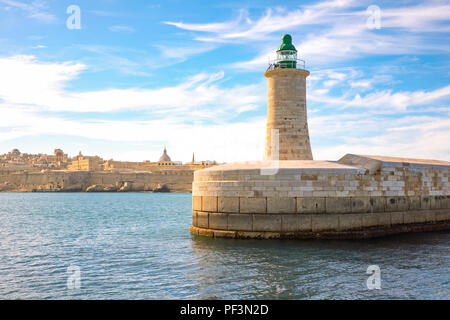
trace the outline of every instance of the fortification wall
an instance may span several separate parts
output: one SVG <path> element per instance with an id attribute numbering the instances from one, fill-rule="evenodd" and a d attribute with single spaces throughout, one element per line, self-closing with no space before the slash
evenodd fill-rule
<path id="1" fill-rule="evenodd" d="M 153 172 L 114 172 L 100 171 L 96 172 L 78 171 L 57 171 L 35 172 L 0 172 L 0 191 L 20 191 L 24 192 L 39 191 L 85 191 L 92 186 L 96 186 L 95 191 L 138 191 L 151 191 L 165 184 L 171 191 L 182 192 L 191 192 L 192 186 L 193 174 L 194 170 L 158 170 Z"/>

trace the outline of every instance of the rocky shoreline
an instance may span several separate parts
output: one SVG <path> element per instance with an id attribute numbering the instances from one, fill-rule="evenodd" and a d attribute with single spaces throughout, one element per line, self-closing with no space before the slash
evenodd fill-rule
<path id="1" fill-rule="evenodd" d="M 117 188 L 109 186 L 97 185 L 92 185 L 84 189 L 80 186 L 76 186 L 69 188 L 38 188 L 30 190 L 26 188 L 16 188 L 10 185 L 0 184 L 0 192 L 37 192 L 46 193 L 69 192 L 79 192 L 96 193 L 119 192 L 141 192 L 164 193 L 170 193 L 179 192 L 191 193 L 191 190 L 182 190 L 172 191 L 167 185 L 163 185 L 159 186 L 152 190 L 132 190 L 132 188 L 124 188 L 123 186 L 117 189 Z"/>

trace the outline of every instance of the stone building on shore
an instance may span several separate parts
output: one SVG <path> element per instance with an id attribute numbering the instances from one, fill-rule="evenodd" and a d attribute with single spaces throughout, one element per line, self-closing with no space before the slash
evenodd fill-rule
<path id="1" fill-rule="evenodd" d="M 158 161 L 127 162 L 123 161 L 105 160 L 98 156 L 85 156 L 80 151 L 77 156 L 70 158 L 60 149 L 55 149 L 54 155 L 36 154 L 25 154 L 16 149 L 6 154 L 0 156 L 0 191 L 20 191 L 24 192 L 37 191 L 65 192 L 82 191 L 98 192 L 103 191 L 142 191 L 167 190 L 181 192 L 191 192 L 193 175 L 194 170 L 207 168 L 216 165 L 215 161 L 188 162 L 184 164 L 180 161 L 172 161 L 165 147 L 163 153 Z"/>
<path id="2" fill-rule="evenodd" d="M 81 150 L 78 155 L 72 159 L 72 160 L 68 168 L 71 171 L 102 171 L 104 168 L 104 160 L 101 158 L 97 156 L 89 156 L 87 157 L 82 155 Z"/>
<path id="3" fill-rule="evenodd" d="M 36 171 L 46 169 L 62 169 L 67 168 L 70 161 L 67 154 L 60 149 L 55 149 L 53 155 L 45 154 L 34 154 L 22 153 L 17 149 L 13 149 L 12 151 L 2 155 L 0 155 L 0 168 L 15 168 L 19 169 L 21 166 L 23 170 Z"/>

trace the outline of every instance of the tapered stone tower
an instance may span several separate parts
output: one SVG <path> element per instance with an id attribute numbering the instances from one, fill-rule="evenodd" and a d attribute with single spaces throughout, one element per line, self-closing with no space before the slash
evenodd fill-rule
<path id="1" fill-rule="evenodd" d="M 282 43 L 280 47 L 277 51 L 277 61 L 269 66 L 268 70 L 264 73 L 268 80 L 268 103 L 267 126 L 266 140 L 264 156 L 264 160 L 313 160 L 310 144 L 308 125 L 307 121 L 306 98 L 306 78 L 309 74 L 309 71 L 302 69 L 297 69 L 297 51 L 292 43 L 291 35 L 285 34 L 282 39 Z"/>

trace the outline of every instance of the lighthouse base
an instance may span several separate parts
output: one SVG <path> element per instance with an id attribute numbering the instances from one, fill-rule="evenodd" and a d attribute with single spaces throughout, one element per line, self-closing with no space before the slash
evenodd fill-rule
<path id="1" fill-rule="evenodd" d="M 301 239 L 364 239 L 380 237 L 402 233 L 425 232 L 450 230 L 450 221 L 447 217 L 446 221 L 440 221 L 421 223 L 406 224 L 387 226 L 381 225 L 377 227 L 362 228 L 359 230 L 333 231 L 298 231 L 294 232 L 284 231 L 273 232 L 249 231 L 237 231 L 221 230 L 202 228 L 191 226 L 189 231 L 193 234 L 199 236 L 205 236 L 213 238 L 242 239 L 282 239 L 286 240 Z"/>
<path id="2" fill-rule="evenodd" d="M 228 164 L 194 172 L 193 195 L 193 214 L 191 231 L 194 235 L 224 238 L 289 239 L 329 238 L 338 239 L 352 239 L 376 237 L 398 233 L 443 230 L 450 230 L 450 186 L 448 180 L 450 163 L 445 161 L 423 160 L 369 156 L 347 155 L 337 162 L 323 161 L 262 161 Z"/>

